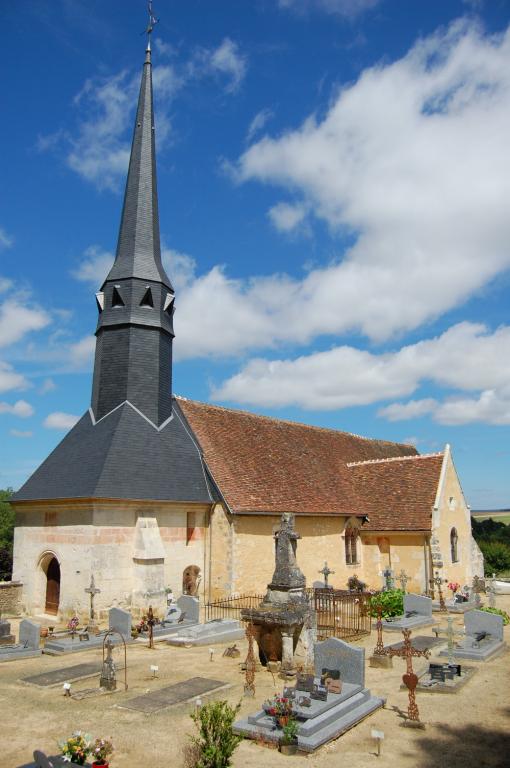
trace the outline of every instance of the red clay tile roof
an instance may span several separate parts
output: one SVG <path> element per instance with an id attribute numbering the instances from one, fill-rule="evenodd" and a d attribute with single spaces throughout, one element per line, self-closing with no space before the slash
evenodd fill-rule
<path id="1" fill-rule="evenodd" d="M 416 449 L 412 446 L 365 438 L 339 431 L 290 422 L 210 405 L 177 397 L 177 401 L 201 447 L 206 463 L 231 510 L 237 513 L 248 512 L 357 515 L 365 514 L 364 504 L 357 494 L 353 482 L 354 472 L 346 463 L 397 456 L 416 455 Z"/>
<path id="2" fill-rule="evenodd" d="M 432 511 L 439 482 L 443 458 L 442 453 L 428 455 L 407 457 L 357 463 L 348 465 L 354 484 L 362 505 L 369 515 L 369 522 L 363 526 L 363 530 L 430 530 Z"/>

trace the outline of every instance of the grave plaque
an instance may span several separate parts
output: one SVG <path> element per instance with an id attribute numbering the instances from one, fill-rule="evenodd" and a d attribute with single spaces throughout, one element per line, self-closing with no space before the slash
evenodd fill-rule
<path id="1" fill-rule="evenodd" d="M 110 631 L 114 630 L 120 633 L 124 639 L 131 639 L 131 632 L 132 620 L 131 613 L 123 609 L 115 607 L 109 610 L 109 629 Z"/>
<path id="2" fill-rule="evenodd" d="M 181 612 L 181 616 L 185 614 L 186 621 L 189 623 L 199 623 L 200 606 L 199 599 L 196 597 L 188 595 L 183 595 L 177 599 L 177 605 Z"/>
<path id="3" fill-rule="evenodd" d="M 297 673 L 296 682 L 296 689 L 300 691 L 311 693 L 313 689 L 314 683 L 314 675 L 311 674 Z"/>

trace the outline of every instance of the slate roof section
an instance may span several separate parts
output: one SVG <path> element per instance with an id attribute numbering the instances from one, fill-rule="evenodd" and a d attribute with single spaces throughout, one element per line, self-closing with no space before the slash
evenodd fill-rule
<path id="1" fill-rule="evenodd" d="M 120 228 L 115 261 L 107 278 L 109 281 L 135 278 L 163 283 L 173 291 L 170 281 L 162 265 L 161 258 L 156 170 L 155 132 L 154 119 L 151 62 L 151 53 L 148 48 L 143 69 L 136 117 Z"/>
<path id="2" fill-rule="evenodd" d="M 198 448 L 179 412 L 175 412 L 171 421 L 159 432 L 139 413 L 128 404 L 124 404 L 94 425 L 90 413 L 86 413 L 15 495 L 13 501 L 86 498 L 101 498 L 195 502 L 210 503 L 219 496 L 208 476 Z"/>
<path id="3" fill-rule="evenodd" d="M 443 453 L 428 455 L 421 455 L 375 461 L 368 461 L 348 465 L 354 486 L 362 504 L 369 516 L 369 522 L 364 524 L 363 530 L 394 531 L 431 531 L 432 513 L 443 462 Z"/>
<path id="4" fill-rule="evenodd" d="M 354 475 L 346 462 L 395 456 L 417 455 L 413 446 L 363 438 L 349 433 L 270 418 L 180 398 L 175 398 L 202 448 L 205 461 L 231 510 L 236 513 L 248 513 L 261 512 L 279 514 L 285 511 L 300 514 L 363 515 L 368 507 L 358 494 L 354 482 Z"/>

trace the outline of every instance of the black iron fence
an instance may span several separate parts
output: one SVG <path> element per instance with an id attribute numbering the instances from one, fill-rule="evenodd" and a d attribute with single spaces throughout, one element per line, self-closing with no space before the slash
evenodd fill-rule
<path id="1" fill-rule="evenodd" d="M 358 638 L 370 634 L 371 630 L 371 619 L 368 609 L 368 602 L 370 598 L 370 593 L 330 589 L 309 589 L 308 592 L 310 601 L 316 615 L 317 627 L 317 640 L 324 640 L 330 637 L 336 637 L 344 640 Z"/>
<path id="2" fill-rule="evenodd" d="M 371 620 L 368 610 L 369 593 L 343 590 L 310 588 L 306 590 L 310 604 L 316 615 L 317 627 L 317 640 L 323 640 L 333 636 L 344 640 L 358 638 L 371 633 Z M 221 598 L 207 603 L 203 606 L 205 622 L 215 619 L 230 618 L 240 620 L 242 609 L 258 608 L 265 595 L 259 594 L 240 594 Z"/>
<path id="3" fill-rule="evenodd" d="M 264 595 L 244 594 L 239 595 L 234 595 L 209 602 L 204 604 L 204 620 L 209 621 L 215 619 L 231 618 L 241 620 L 241 610 L 249 608 L 254 608 L 258 607 L 263 599 Z"/>

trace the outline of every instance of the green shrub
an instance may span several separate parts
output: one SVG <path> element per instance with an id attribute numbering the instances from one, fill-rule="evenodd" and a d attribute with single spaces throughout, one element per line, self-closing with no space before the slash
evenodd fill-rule
<path id="1" fill-rule="evenodd" d="M 382 606 L 382 618 L 388 618 L 403 615 L 404 609 L 403 599 L 405 594 L 403 590 L 399 589 L 394 589 L 374 594 L 370 599 L 368 611 L 370 616 L 377 617 L 377 610 L 378 606 Z"/>
<path id="2" fill-rule="evenodd" d="M 502 610 L 497 608 L 488 607 L 484 607 L 479 610 L 489 613 L 502 616 L 503 620 L 503 624 L 506 625 L 510 624 L 510 616 L 506 612 Z"/>
<path id="3" fill-rule="evenodd" d="M 283 744 L 290 744 L 295 742 L 297 738 L 298 734 L 299 724 L 295 718 L 291 717 L 288 722 L 283 728 L 282 741 Z"/>
<path id="4" fill-rule="evenodd" d="M 197 726 L 199 731 L 199 736 L 191 738 L 192 745 L 193 763 L 192 768 L 228 768 L 231 764 L 231 756 L 242 739 L 243 738 L 232 733 L 232 726 L 240 707 L 240 702 L 236 707 L 232 707 L 225 701 L 213 701 L 205 704 L 190 715 Z"/>
<path id="5" fill-rule="evenodd" d="M 504 543 L 496 541 L 487 542 L 482 540 L 478 542 L 484 557 L 485 567 L 485 571 L 489 573 L 494 573 L 498 574 L 502 572 L 510 569 L 510 546 Z"/>

